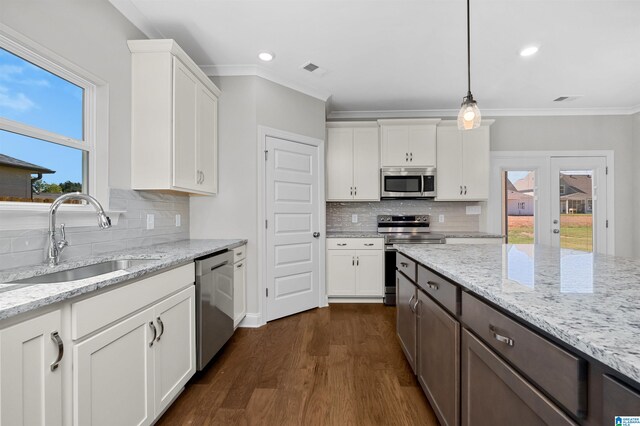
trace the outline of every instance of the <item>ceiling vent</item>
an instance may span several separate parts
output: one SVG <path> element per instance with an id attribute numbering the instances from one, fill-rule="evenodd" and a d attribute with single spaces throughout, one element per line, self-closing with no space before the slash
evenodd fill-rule
<path id="1" fill-rule="evenodd" d="M 305 70 L 317 76 L 321 76 L 325 74 L 326 70 L 313 63 L 310 61 L 308 61 L 301 66 L 301 69 Z"/>
<path id="2" fill-rule="evenodd" d="M 554 98 L 554 102 L 566 102 L 573 101 L 582 97 L 582 95 L 573 95 L 571 96 L 561 96 L 555 99 Z"/>

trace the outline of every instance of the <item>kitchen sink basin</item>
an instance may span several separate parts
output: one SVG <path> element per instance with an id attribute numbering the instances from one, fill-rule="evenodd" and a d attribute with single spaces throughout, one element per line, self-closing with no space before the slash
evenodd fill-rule
<path id="1" fill-rule="evenodd" d="M 128 269 L 158 259 L 124 259 L 122 260 L 113 260 L 77 268 L 32 277 L 11 282 L 10 284 L 28 284 L 59 283 L 84 279 L 94 277 L 112 272 Z"/>

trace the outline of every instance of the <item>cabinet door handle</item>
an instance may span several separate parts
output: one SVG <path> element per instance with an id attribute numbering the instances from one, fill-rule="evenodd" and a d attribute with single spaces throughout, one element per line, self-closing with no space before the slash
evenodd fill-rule
<path id="1" fill-rule="evenodd" d="M 412 162 L 413 160 L 413 154 L 411 151 L 410 156 L 410 160 L 408 161 Z"/>
<path id="2" fill-rule="evenodd" d="M 350 187 L 350 196 L 353 196 L 353 187 Z"/>
<path id="3" fill-rule="evenodd" d="M 514 340 L 506 336 L 499 334 L 498 333 L 496 327 L 490 324 L 489 328 L 493 335 L 496 340 L 502 343 L 504 343 L 511 347 L 514 346 Z"/>
<path id="4" fill-rule="evenodd" d="M 356 266 L 359 266 L 359 257 L 356 257 Z"/>
<path id="5" fill-rule="evenodd" d="M 202 176 L 202 182 L 200 183 L 204 183 L 206 179 L 206 176 L 204 172 L 201 172 Z"/>
<path id="6" fill-rule="evenodd" d="M 464 189 L 464 195 L 468 194 L 467 193 L 467 187 L 465 184 Z"/>
<path id="7" fill-rule="evenodd" d="M 400 262 L 401 267 L 407 268 L 409 266 L 408 263 L 404 262 Z"/>
<path id="8" fill-rule="evenodd" d="M 160 317 L 157 317 L 157 321 L 160 328 L 160 332 L 155 341 L 157 342 L 160 341 L 161 336 L 164 334 L 164 329 L 165 331 L 164 325 Z"/>
<path id="9" fill-rule="evenodd" d="M 338 243 L 337 246 L 347 246 L 347 243 Z"/>
<path id="10" fill-rule="evenodd" d="M 439 288 L 438 284 L 434 282 L 430 281 L 427 281 L 427 285 L 430 289 L 434 290 L 438 290 Z"/>
<path id="11" fill-rule="evenodd" d="M 412 311 L 417 315 L 418 315 L 417 308 L 420 302 L 420 301 L 417 297 L 416 300 L 413 306 Z"/>
<path id="12" fill-rule="evenodd" d="M 352 266 L 355 266 L 355 257 L 352 257 Z"/>
<path id="13" fill-rule="evenodd" d="M 408 162 L 409 160 L 409 155 L 407 152 L 406 155 L 405 161 Z"/>
<path id="14" fill-rule="evenodd" d="M 372 243 L 366 243 L 363 245 L 368 246 L 374 246 L 374 244 Z"/>
<path id="15" fill-rule="evenodd" d="M 59 366 L 64 354 L 64 345 L 62 340 L 59 335 L 59 332 L 53 331 L 50 336 L 53 342 L 57 345 L 58 353 L 56 360 L 50 365 L 50 370 L 55 371 Z"/>
<path id="16" fill-rule="evenodd" d="M 358 186 L 354 187 L 354 196 L 357 196 L 357 187 Z"/>
<path id="17" fill-rule="evenodd" d="M 460 195 L 464 194 L 463 193 L 463 189 L 461 184 L 460 186 Z"/>
<path id="18" fill-rule="evenodd" d="M 414 295 L 412 295 L 408 303 L 409 305 L 410 310 L 414 313 L 415 313 L 414 309 L 412 305 L 412 302 L 415 297 L 415 293 Z"/>
<path id="19" fill-rule="evenodd" d="M 152 347 L 156 338 L 157 334 L 157 331 L 153 321 L 150 321 L 149 323 L 149 327 L 150 327 L 153 333 L 153 336 L 150 342 L 149 343 L 149 347 Z"/>

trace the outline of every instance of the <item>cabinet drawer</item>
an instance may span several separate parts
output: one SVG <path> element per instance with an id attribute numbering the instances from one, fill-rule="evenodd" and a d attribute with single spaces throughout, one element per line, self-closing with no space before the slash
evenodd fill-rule
<path id="1" fill-rule="evenodd" d="M 326 244 L 327 249 L 333 250 L 334 249 L 344 249 L 351 250 L 355 249 L 360 250 L 382 250 L 384 245 L 384 238 L 328 238 Z"/>
<path id="2" fill-rule="evenodd" d="M 418 274 L 418 278 L 417 282 L 420 288 L 421 288 L 449 311 L 455 315 L 459 313 L 459 287 L 439 276 L 421 265 L 419 264 L 417 274 Z"/>
<path id="3" fill-rule="evenodd" d="M 586 361 L 570 353 L 497 311 L 488 305 L 467 293 L 462 293 L 462 321 L 501 355 L 511 362 L 515 367 L 519 369 L 574 415 L 581 417 L 586 416 L 587 386 L 587 365 Z"/>
<path id="4" fill-rule="evenodd" d="M 640 416 L 640 392 L 631 388 L 608 375 L 603 375 L 602 399 L 603 411 L 601 424 L 606 425 L 615 423 L 614 419 L 618 416 Z"/>
<path id="5" fill-rule="evenodd" d="M 414 261 L 399 253 L 398 253 L 396 257 L 396 266 L 397 270 L 401 272 L 414 282 L 416 281 L 416 264 Z"/>
<path id="6" fill-rule="evenodd" d="M 246 258 L 246 245 L 242 245 L 242 246 L 234 248 L 233 250 L 234 258 L 234 263 L 237 262 Z"/>
<path id="7" fill-rule="evenodd" d="M 72 339 L 77 340 L 136 311 L 157 301 L 195 282 L 195 264 L 191 263 L 159 274 L 71 304 L 72 332 Z"/>

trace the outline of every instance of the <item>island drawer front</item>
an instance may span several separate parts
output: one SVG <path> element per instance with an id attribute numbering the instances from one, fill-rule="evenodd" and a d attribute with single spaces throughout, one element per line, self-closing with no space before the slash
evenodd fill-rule
<path id="1" fill-rule="evenodd" d="M 242 260 L 246 258 L 246 244 L 241 246 L 233 249 L 234 259 L 234 263 Z"/>
<path id="2" fill-rule="evenodd" d="M 195 264 L 191 263 L 100 294 L 71 304 L 72 333 L 72 339 L 77 340 L 94 332 L 169 295 L 195 282 Z"/>
<path id="3" fill-rule="evenodd" d="M 640 393 L 615 379 L 607 375 L 603 375 L 602 401 L 603 407 L 602 420 L 601 424 L 606 425 L 615 423 L 614 418 L 618 416 L 632 416 L 636 417 L 640 416 Z"/>
<path id="4" fill-rule="evenodd" d="M 412 260 L 399 253 L 398 253 L 396 257 L 396 266 L 397 270 L 401 272 L 411 280 L 416 283 L 416 263 Z"/>
<path id="5" fill-rule="evenodd" d="M 443 278 L 437 275 L 423 266 L 418 264 L 418 278 L 417 282 L 421 289 L 423 290 L 443 306 L 451 313 L 458 316 L 459 310 L 459 290 L 458 286 Z"/>
<path id="6" fill-rule="evenodd" d="M 463 293 L 461 303 L 462 321 L 495 350 L 536 383 L 570 412 L 580 418 L 586 417 L 587 395 L 587 362 L 563 349 L 529 329 L 519 324 L 468 293 Z"/>
<path id="7" fill-rule="evenodd" d="M 352 249 L 361 250 L 382 250 L 384 246 L 384 238 L 327 238 L 326 243 L 327 249 L 343 249 L 354 250 Z"/>

